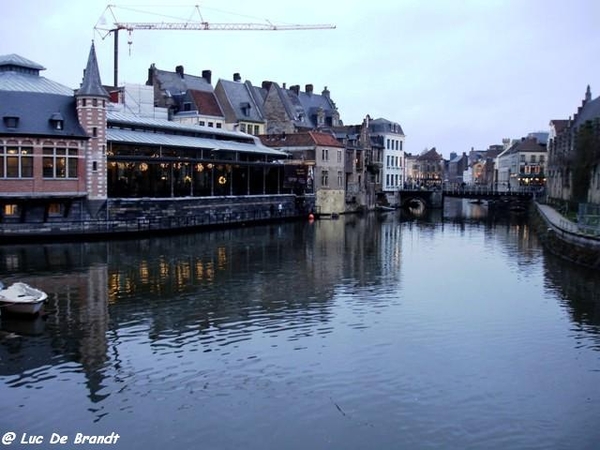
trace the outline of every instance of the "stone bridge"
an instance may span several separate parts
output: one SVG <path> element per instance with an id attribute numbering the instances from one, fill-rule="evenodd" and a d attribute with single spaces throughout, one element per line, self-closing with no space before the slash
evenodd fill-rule
<path id="1" fill-rule="evenodd" d="M 528 188 L 513 190 L 506 190 L 502 191 L 484 188 L 475 187 L 471 188 L 467 188 L 436 190 L 430 190 L 408 189 L 400 190 L 400 207 L 405 208 L 412 206 L 417 202 L 425 208 L 442 208 L 445 197 L 465 198 L 483 200 L 499 200 L 518 203 L 530 200 L 542 194 L 539 188 L 534 189 Z"/>

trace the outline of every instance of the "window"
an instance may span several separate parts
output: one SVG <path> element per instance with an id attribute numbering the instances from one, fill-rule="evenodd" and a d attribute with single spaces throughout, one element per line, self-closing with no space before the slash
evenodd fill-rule
<path id="1" fill-rule="evenodd" d="M 222 124 L 219 122 L 220 123 L 216 123 L 216 127 L 217 129 L 221 129 L 222 128 Z"/>
<path id="2" fill-rule="evenodd" d="M 199 121 L 198 125 L 199 124 L 201 126 L 205 126 L 205 121 Z"/>
<path id="3" fill-rule="evenodd" d="M 33 149 L 29 147 L 9 146 L 4 147 L 0 147 L 0 178 L 33 178 Z"/>
<path id="4" fill-rule="evenodd" d="M 342 171 L 338 171 L 337 174 L 338 187 L 342 187 L 343 185 L 343 176 Z"/>
<path id="5" fill-rule="evenodd" d="M 77 178 L 78 155 L 76 149 L 70 149 L 49 147 L 45 147 L 43 150 L 43 158 L 42 162 L 43 166 L 43 178 Z"/>
<path id="6" fill-rule="evenodd" d="M 17 128 L 19 120 L 19 117 L 13 116 L 4 116 L 4 123 L 7 128 L 13 129 Z"/>
<path id="7" fill-rule="evenodd" d="M 246 130 L 246 124 L 244 123 L 240 123 L 240 132 L 244 132 L 245 134 Z"/>
<path id="8" fill-rule="evenodd" d="M 19 206 L 15 204 L 8 204 L 4 205 L 4 215 L 7 216 L 18 216 L 19 214 Z"/>
<path id="9" fill-rule="evenodd" d="M 339 150 L 337 152 L 337 161 L 338 163 L 342 163 L 342 152 L 343 151 Z"/>
<path id="10" fill-rule="evenodd" d="M 95 173 L 98 169 L 98 166 L 97 161 L 93 161 L 92 168 L 92 169 Z"/>
<path id="11" fill-rule="evenodd" d="M 536 155 L 534 154 L 532 154 L 530 159 L 531 163 L 536 163 Z"/>
<path id="12" fill-rule="evenodd" d="M 97 127 L 93 127 L 92 130 L 92 135 L 93 137 L 97 137 Z"/>
<path id="13" fill-rule="evenodd" d="M 321 173 L 321 186 L 326 187 L 328 186 L 328 170 L 322 170 Z"/>
<path id="14" fill-rule="evenodd" d="M 82 105 L 84 108 L 87 104 L 87 102 L 85 98 L 83 98 L 82 101 Z"/>
<path id="15" fill-rule="evenodd" d="M 260 129 L 259 125 L 254 125 L 254 133 L 255 135 L 259 135 L 260 133 Z"/>
<path id="16" fill-rule="evenodd" d="M 328 149 L 322 149 L 322 159 L 323 161 L 327 161 L 329 160 L 328 155 Z"/>
<path id="17" fill-rule="evenodd" d="M 50 203 L 48 206 L 48 215 L 51 216 L 58 216 L 62 215 L 62 205 L 59 203 Z"/>
<path id="18" fill-rule="evenodd" d="M 539 159 L 540 164 L 543 164 L 545 161 L 545 155 L 541 155 L 540 154 Z"/>
<path id="19" fill-rule="evenodd" d="M 214 123 L 212 122 L 208 122 L 208 127 L 214 127 Z"/>
<path id="20" fill-rule="evenodd" d="M 93 98 L 92 101 L 92 106 L 94 106 L 94 107 L 98 106 L 98 103 L 96 98 Z"/>

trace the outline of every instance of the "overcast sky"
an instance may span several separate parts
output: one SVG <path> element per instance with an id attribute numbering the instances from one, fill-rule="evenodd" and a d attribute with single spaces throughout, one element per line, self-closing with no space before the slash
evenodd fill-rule
<path id="1" fill-rule="evenodd" d="M 579 107 L 587 85 L 591 85 L 593 99 L 600 94 L 600 0 L 381 0 L 377 1 L 355 0 L 334 1 L 214 0 L 176 1 L 177 6 L 166 6 L 166 0 L 115 2 L 114 17 L 106 8 L 109 3 L 97 0 L 22 0 L 3 4 L 0 20 L 0 54 L 16 53 L 47 67 L 41 75 L 70 87 L 78 88 L 92 39 L 96 45 L 103 84 L 113 83 L 113 35 L 99 32 L 95 27 L 110 28 L 114 22 L 176 22 L 178 18 L 199 20 L 194 4 L 199 3 L 202 17 L 206 22 L 266 22 L 277 24 L 334 24 L 336 29 L 292 31 L 134 31 L 130 38 L 126 32 L 120 32 L 119 83 L 145 83 L 150 64 L 167 71 L 183 64 L 186 73 L 198 75 L 207 68 L 212 71 L 214 86 L 219 78 L 230 79 L 237 72 L 257 86 L 267 79 L 289 86 L 312 84 L 317 93 L 327 86 L 345 124 L 359 124 L 367 114 L 400 123 L 406 136 L 405 150 L 414 154 L 435 146 L 443 155 L 488 147 L 506 138 L 519 138 L 532 131 L 547 130 L 550 119 L 568 118 Z"/>

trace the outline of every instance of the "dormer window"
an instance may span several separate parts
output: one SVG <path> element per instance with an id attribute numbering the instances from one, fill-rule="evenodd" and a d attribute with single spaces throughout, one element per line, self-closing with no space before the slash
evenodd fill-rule
<path id="1" fill-rule="evenodd" d="M 19 117 L 17 116 L 4 116 L 3 118 L 5 127 L 11 129 L 16 129 L 18 126 L 19 121 Z"/>
<path id="2" fill-rule="evenodd" d="M 57 112 L 52 115 L 50 119 L 50 123 L 52 128 L 56 130 L 61 131 L 64 129 L 64 119 L 61 113 Z"/>
<path id="3" fill-rule="evenodd" d="M 251 107 L 250 103 L 246 102 L 242 102 L 240 105 L 240 108 L 244 116 L 249 116 Z"/>

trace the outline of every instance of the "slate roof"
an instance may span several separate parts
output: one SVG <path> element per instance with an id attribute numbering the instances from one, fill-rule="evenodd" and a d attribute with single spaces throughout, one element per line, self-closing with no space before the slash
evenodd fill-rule
<path id="1" fill-rule="evenodd" d="M 263 105 L 266 94 L 261 88 L 254 87 L 249 81 L 241 82 L 220 79 L 219 82 L 233 111 L 237 120 L 241 120 L 253 122 L 264 122 L 264 116 Z M 246 115 L 243 111 L 247 111 Z"/>
<path id="2" fill-rule="evenodd" d="M 516 144 L 513 150 L 514 153 L 537 153 L 546 151 L 546 146 L 539 143 L 537 139 L 526 138 Z"/>
<path id="3" fill-rule="evenodd" d="M 100 77 L 94 42 L 92 43 L 89 54 L 88 59 L 81 86 L 77 92 L 77 95 L 82 96 L 88 96 L 109 98 L 109 95 L 102 85 Z"/>
<path id="4" fill-rule="evenodd" d="M 577 128 L 582 125 L 587 121 L 591 121 L 597 118 L 600 118 L 600 97 L 597 97 L 596 99 L 586 102 L 579 113 L 573 123 L 573 127 Z"/>
<path id="5" fill-rule="evenodd" d="M 39 73 L 44 67 L 18 55 L 13 54 L 0 57 L 0 132 L 4 135 L 59 136 L 66 138 L 87 138 L 86 134 L 80 125 L 78 120 L 73 90 L 60 84 L 39 76 Z M 18 118 L 17 127 L 9 127 L 5 117 L 13 117 Z M 63 126 L 60 130 L 53 126 L 51 120 L 63 120 Z"/>
<path id="6" fill-rule="evenodd" d="M 14 91 L 37 93 L 48 93 L 69 96 L 73 96 L 73 89 L 67 87 L 43 77 L 39 76 L 39 72 L 46 69 L 44 67 L 27 59 L 15 54 L 0 56 L 0 91 Z"/>
<path id="7" fill-rule="evenodd" d="M 251 153 L 284 157 L 288 156 L 283 152 L 263 145 L 258 139 L 245 142 L 241 142 L 205 137 L 188 136 L 175 134 L 165 134 L 112 128 L 108 128 L 107 133 L 107 141 L 114 142 L 154 146 L 160 147 L 161 146 L 186 147 L 192 149 L 204 148 L 207 149 L 235 151 L 243 153 Z"/>
<path id="8" fill-rule="evenodd" d="M 171 96 L 175 96 L 184 93 L 188 90 L 194 90 L 212 92 L 214 87 L 204 78 L 200 76 L 196 76 L 183 73 L 183 76 L 176 72 L 172 72 L 164 70 L 157 69 L 153 67 L 155 77 L 159 84 L 160 89 L 167 92 Z"/>
<path id="9" fill-rule="evenodd" d="M 107 115 L 108 128 L 107 132 L 108 140 L 116 142 L 152 145 L 163 145 L 196 148 L 210 148 L 282 156 L 286 156 L 283 152 L 264 146 L 257 137 L 240 132 L 195 125 L 187 125 L 167 120 L 138 117 L 113 111 L 109 111 Z"/>
<path id="10" fill-rule="evenodd" d="M 442 155 L 441 155 L 437 152 L 435 147 L 434 147 L 429 150 L 417 156 L 417 160 L 422 161 L 439 161 L 443 159 Z"/>
<path id="11" fill-rule="evenodd" d="M 400 124 L 393 122 L 383 118 L 379 118 L 370 121 L 369 126 L 369 131 L 373 133 L 393 133 L 397 134 L 404 135 L 404 133 Z"/>
<path id="12" fill-rule="evenodd" d="M 68 138 L 87 138 L 86 133 L 80 125 L 77 117 L 75 99 L 73 95 L 68 96 L 40 93 L 0 91 L 0 133 L 4 135 L 9 134 L 16 135 L 61 136 Z M 52 124 L 50 120 L 57 117 L 56 114 L 60 114 L 64 120 L 62 130 L 57 130 Z M 6 121 L 2 119 L 7 116 L 18 117 L 18 127 L 8 129 Z"/>

